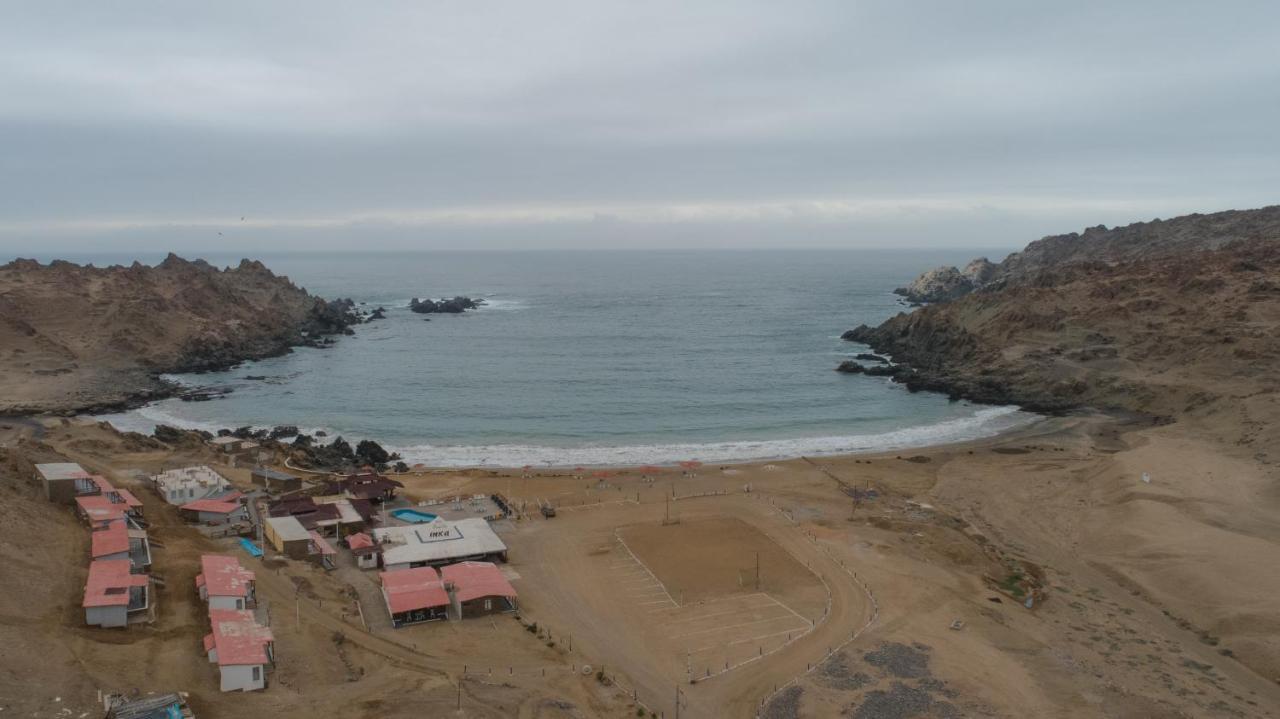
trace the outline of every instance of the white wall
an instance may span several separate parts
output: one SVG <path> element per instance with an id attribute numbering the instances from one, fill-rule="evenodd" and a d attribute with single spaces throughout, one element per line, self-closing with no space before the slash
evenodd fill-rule
<path id="1" fill-rule="evenodd" d="M 122 627 L 127 625 L 127 606 L 108 606 L 104 607 L 85 607 L 86 623 L 93 626 L 114 627 Z"/>
<path id="2" fill-rule="evenodd" d="M 265 667 L 257 665 L 225 665 L 220 667 L 221 681 L 221 691 L 251 691 L 265 688 Z M 255 667 L 258 671 L 259 680 L 253 681 L 252 674 Z"/>
<path id="3" fill-rule="evenodd" d="M 228 609 L 232 610 L 241 609 L 245 609 L 243 598 L 239 597 L 219 596 L 210 596 L 208 599 L 210 609 Z M 239 601 L 239 606 L 236 605 Z"/>

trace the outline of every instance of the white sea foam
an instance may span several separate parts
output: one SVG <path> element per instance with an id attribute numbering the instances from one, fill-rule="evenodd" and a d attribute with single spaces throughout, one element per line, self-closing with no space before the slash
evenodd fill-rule
<path id="1" fill-rule="evenodd" d="M 976 411 L 972 416 L 952 419 L 934 424 L 907 428 L 877 434 L 695 443 L 568 447 L 506 444 L 484 445 L 417 445 L 389 448 L 400 453 L 407 462 L 446 467 L 490 466 L 494 467 L 543 466 L 630 466 L 642 464 L 668 464 L 693 459 L 705 462 L 724 463 L 884 451 L 965 441 L 987 437 L 1035 422 L 1040 416 L 1009 407 L 986 407 Z"/>
<path id="2" fill-rule="evenodd" d="M 713 442 L 569 447 L 548 445 L 510 444 L 476 445 L 433 445 L 385 446 L 388 450 L 400 453 L 406 462 L 443 467 L 515 467 L 527 465 L 540 466 L 631 466 L 645 464 L 671 464 L 686 460 L 725 463 L 888 451 L 981 439 L 1032 423 L 1041 417 L 1010 406 L 979 408 L 970 416 L 875 434 Z M 214 432 L 226 426 L 186 419 L 170 412 L 159 403 L 124 413 L 99 416 L 121 431 L 152 432 L 157 424 Z M 300 433 L 313 435 L 322 430 L 330 437 L 342 436 L 353 444 L 365 437 L 324 427 L 299 427 Z"/>

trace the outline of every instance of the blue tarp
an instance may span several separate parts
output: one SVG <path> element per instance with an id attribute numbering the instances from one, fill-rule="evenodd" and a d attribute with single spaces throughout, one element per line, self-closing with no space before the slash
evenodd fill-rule
<path id="1" fill-rule="evenodd" d="M 254 557 L 259 557 L 263 556 L 263 552 L 259 547 L 249 540 L 242 537 L 239 541 L 244 550 Z"/>

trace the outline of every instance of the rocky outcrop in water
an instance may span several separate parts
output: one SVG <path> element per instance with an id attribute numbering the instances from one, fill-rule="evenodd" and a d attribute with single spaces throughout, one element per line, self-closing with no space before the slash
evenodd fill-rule
<path id="1" fill-rule="evenodd" d="M 484 305 L 484 300 L 478 298 L 474 299 L 466 296 L 456 296 L 452 298 L 444 298 L 437 300 L 413 298 L 410 303 L 410 311 L 421 314 L 433 314 L 437 313 L 450 314 L 459 314 L 467 310 L 476 309 Z"/>

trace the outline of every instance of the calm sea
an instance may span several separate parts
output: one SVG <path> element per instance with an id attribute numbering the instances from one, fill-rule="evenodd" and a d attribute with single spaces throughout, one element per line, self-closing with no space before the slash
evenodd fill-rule
<path id="1" fill-rule="evenodd" d="M 967 262 L 976 251 L 816 251 L 478 252 L 265 255 L 267 265 L 323 297 L 347 297 L 389 310 L 385 320 L 364 325 L 329 349 L 306 349 L 220 373 L 173 376 L 182 383 L 233 387 L 227 398 L 200 404 L 169 400 L 107 418 L 121 428 L 148 431 L 157 423 L 209 429 L 290 424 L 352 439 L 373 438 L 400 451 L 409 461 L 440 465 L 548 465 L 657 463 L 691 459 L 716 462 L 888 449 L 981 437 L 1030 420 L 1012 408 L 976 406 L 928 393 L 913 394 L 884 379 L 835 373 L 836 363 L 863 348 L 839 340 L 840 332 L 861 323 L 874 323 L 904 309 L 891 291 L 930 266 Z M 489 306 L 460 316 L 419 316 L 407 310 L 410 297 L 483 296 Z M 210 255 L 215 264 L 234 263 L 238 258 Z M 247 380 L 246 375 L 266 375 L 267 381 Z"/>

